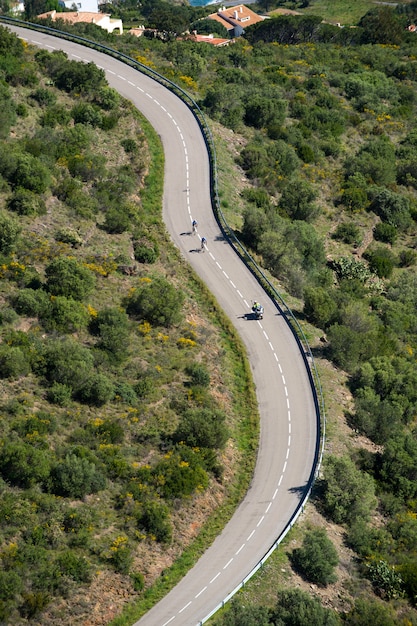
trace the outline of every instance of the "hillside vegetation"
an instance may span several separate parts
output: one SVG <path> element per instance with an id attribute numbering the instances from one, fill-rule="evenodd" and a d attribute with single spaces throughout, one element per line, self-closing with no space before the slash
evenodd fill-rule
<path id="1" fill-rule="evenodd" d="M 209 296 L 169 243 L 161 219 L 163 157 L 160 144 L 146 121 L 106 83 L 104 72 L 93 65 L 70 61 L 64 53 L 32 50 L 0 27 L 0 592 L 0 623 L 107 624 L 129 598 L 137 597 L 187 547 L 215 508 L 225 501 L 235 483 L 234 498 L 239 498 L 249 478 L 256 447 L 256 413 L 241 345 Z M 243 473 L 237 464 L 241 443 L 249 461 Z"/>

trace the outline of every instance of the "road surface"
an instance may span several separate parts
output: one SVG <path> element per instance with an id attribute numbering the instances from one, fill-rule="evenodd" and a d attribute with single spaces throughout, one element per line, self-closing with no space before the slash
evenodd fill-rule
<path id="1" fill-rule="evenodd" d="M 49 50 L 62 49 L 73 59 L 94 62 L 105 71 L 109 84 L 130 100 L 147 118 L 161 137 L 165 153 L 165 182 L 163 200 L 163 217 L 175 245 L 212 292 L 239 332 L 246 347 L 256 387 L 261 421 L 258 458 L 251 486 L 232 519 L 194 567 L 175 588 L 136 623 L 142 626 L 194 626 L 201 622 L 245 577 L 267 552 L 292 518 L 307 490 L 317 454 L 318 430 L 316 405 L 303 354 L 284 318 L 224 238 L 212 212 L 210 197 L 208 153 L 196 120 L 183 102 L 165 88 L 139 72 L 110 57 L 79 45 L 28 30 L 10 27 L 29 42 Z M 252 299 L 261 302 L 265 309 L 263 321 L 251 320 L 250 309 Z M 192 236 L 191 219 L 198 220 L 198 234 Z M 199 239 L 203 235 L 207 240 L 207 250 L 201 252 Z"/>

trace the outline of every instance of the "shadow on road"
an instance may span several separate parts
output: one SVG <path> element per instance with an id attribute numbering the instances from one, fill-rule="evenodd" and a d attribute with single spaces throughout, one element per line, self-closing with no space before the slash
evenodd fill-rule
<path id="1" fill-rule="evenodd" d="M 238 319 L 244 319 L 248 321 L 255 321 L 259 318 L 257 318 L 254 312 L 248 312 L 240 316 L 238 316 Z"/>
<path id="2" fill-rule="evenodd" d="M 302 486 L 296 487 L 289 489 L 290 493 L 297 494 L 300 500 L 304 497 L 308 488 L 307 484 Z"/>

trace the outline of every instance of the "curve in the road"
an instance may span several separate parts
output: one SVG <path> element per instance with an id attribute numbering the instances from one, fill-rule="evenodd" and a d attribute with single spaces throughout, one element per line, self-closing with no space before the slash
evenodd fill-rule
<path id="1" fill-rule="evenodd" d="M 109 83 L 138 107 L 160 134 L 166 155 L 163 216 L 174 242 L 214 294 L 235 325 L 247 348 L 256 385 L 261 419 L 261 429 L 258 459 L 251 487 L 232 519 L 194 567 L 174 589 L 138 622 L 141 626 L 166 626 L 174 622 L 181 626 L 201 624 L 236 591 L 276 545 L 296 518 L 311 486 L 318 459 L 320 428 L 317 400 L 306 356 L 282 312 L 272 300 L 265 300 L 265 315 L 263 321 L 250 319 L 251 299 L 264 300 L 265 294 L 255 278 L 228 244 L 212 213 L 210 194 L 210 170 L 207 149 L 196 119 L 180 99 L 162 86 L 113 58 L 73 43 L 42 34 L 15 29 L 21 36 L 36 45 L 50 49 L 64 49 L 73 59 L 94 62 L 106 72 Z M 192 235 L 191 221 L 198 219 L 198 234 Z M 202 235 L 209 241 L 202 251 L 200 244 Z"/>

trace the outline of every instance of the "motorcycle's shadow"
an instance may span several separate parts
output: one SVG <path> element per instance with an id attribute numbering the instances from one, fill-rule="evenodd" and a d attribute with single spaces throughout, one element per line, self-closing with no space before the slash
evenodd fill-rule
<path id="1" fill-rule="evenodd" d="M 249 321 L 254 321 L 263 319 L 263 315 L 261 316 L 260 316 L 254 312 L 250 311 L 252 312 L 248 312 L 241 316 L 240 317 Z"/>

